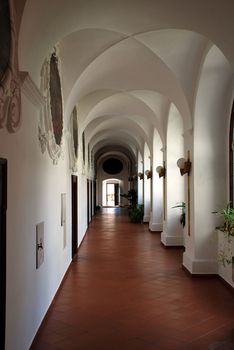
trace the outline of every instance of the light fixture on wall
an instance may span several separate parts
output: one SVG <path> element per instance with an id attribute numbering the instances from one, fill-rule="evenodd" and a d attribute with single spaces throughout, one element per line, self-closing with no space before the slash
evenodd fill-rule
<path id="1" fill-rule="evenodd" d="M 181 175 L 184 176 L 182 175 L 188 174 L 188 176 L 189 176 L 191 168 L 191 162 L 189 158 L 189 157 L 188 155 L 188 159 L 182 158 L 178 159 L 177 164 L 178 168 L 179 167 Z"/>
<path id="2" fill-rule="evenodd" d="M 156 168 L 156 172 L 159 174 L 159 178 L 167 176 L 166 175 L 166 170 L 165 166 L 159 166 Z"/>
<path id="3" fill-rule="evenodd" d="M 138 176 L 140 179 L 141 181 L 144 177 L 144 175 L 141 171 L 140 173 L 139 171 Z"/>
<path id="4" fill-rule="evenodd" d="M 190 160 L 190 151 L 188 151 L 187 158 L 187 160 L 183 158 L 178 159 L 177 164 L 180 170 L 180 172 L 182 176 L 186 174 L 188 175 L 187 178 L 187 212 L 188 220 L 187 218 L 188 232 L 189 237 L 190 235 L 190 176 L 191 166 L 192 164 Z"/>
<path id="5" fill-rule="evenodd" d="M 147 170 L 146 169 L 145 174 L 147 177 L 147 179 L 151 179 L 152 177 L 152 171 L 151 170 Z"/>

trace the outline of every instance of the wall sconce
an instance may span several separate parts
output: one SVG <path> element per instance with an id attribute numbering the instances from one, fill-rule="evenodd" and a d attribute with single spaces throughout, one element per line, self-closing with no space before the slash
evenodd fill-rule
<path id="1" fill-rule="evenodd" d="M 159 178 L 167 176 L 166 175 L 166 168 L 162 166 L 158 166 L 156 169 L 156 171 L 159 175 Z"/>
<path id="2" fill-rule="evenodd" d="M 182 175 L 188 174 L 188 176 L 189 176 L 191 168 L 191 163 L 189 159 L 189 156 L 187 160 L 183 158 L 178 159 L 177 164 L 178 168 L 179 167 L 181 175 L 184 176 Z"/>
<path id="3" fill-rule="evenodd" d="M 144 177 L 144 174 L 140 172 L 139 171 L 138 175 L 141 181 Z"/>
<path id="4" fill-rule="evenodd" d="M 151 170 L 147 170 L 146 169 L 145 174 L 147 176 L 147 180 L 148 179 L 152 178 L 152 171 Z"/>

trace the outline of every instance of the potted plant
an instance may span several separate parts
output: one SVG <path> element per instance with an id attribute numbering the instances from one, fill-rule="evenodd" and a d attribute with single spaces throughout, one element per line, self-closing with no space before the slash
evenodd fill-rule
<path id="1" fill-rule="evenodd" d="M 185 202 L 180 202 L 182 203 L 179 203 L 175 206 L 171 208 L 180 208 L 181 210 L 180 222 L 182 225 L 184 229 L 186 222 L 186 206 Z"/>
<path id="2" fill-rule="evenodd" d="M 121 194 L 121 196 L 127 199 L 128 199 L 129 203 L 128 210 L 129 208 L 129 213 L 130 221 L 133 223 L 142 223 L 143 219 L 144 212 L 143 205 L 137 205 L 137 194 L 136 190 L 132 189 L 130 190 L 129 190 L 127 194 Z"/>
<path id="3" fill-rule="evenodd" d="M 129 201 L 129 209 L 131 209 L 137 206 L 137 194 L 136 190 L 133 189 L 129 190 L 127 194 L 121 194 L 119 195 L 125 198 Z"/>
<path id="4" fill-rule="evenodd" d="M 137 206 L 136 206 L 129 211 L 130 222 L 131 221 L 133 223 L 142 223 L 143 221 L 144 211 L 144 207 L 143 205 L 139 205 Z"/>
<path id="5" fill-rule="evenodd" d="M 218 245 L 219 245 L 218 256 L 218 260 L 221 264 L 222 262 L 223 267 L 232 263 L 233 257 L 232 248 L 234 232 L 234 208 L 231 207 L 230 203 L 228 203 L 227 206 L 219 211 L 212 212 L 213 214 L 217 214 L 221 217 L 223 222 L 221 226 L 216 227 L 216 228 L 219 232 L 223 233 L 222 237 L 220 237 Z"/>
<path id="6" fill-rule="evenodd" d="M 223 222 L 222 226 L 216 227 L 218 229 L 223 232 L 224 232 L 225 235 L 231 237 L 229 236 L 234 236 L 234 208 L 231 207 L 229 202 L 228 205 L 224 208 L 219 211 L 212 212 L 212 213 L 217 214 L 221 216 L 223 220 Z"/>

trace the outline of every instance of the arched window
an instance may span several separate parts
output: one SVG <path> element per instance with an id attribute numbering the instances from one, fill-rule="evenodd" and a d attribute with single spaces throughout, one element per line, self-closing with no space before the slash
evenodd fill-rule
<path id="1" fill-rule="evenodd" d="M 233 150 L 234 144 L 234 103 L 233 103 L 231 115 L 230 128 L 229 147 L 229 160 L 230 164 L 229 168 L 230 174 L 230 199 L 231 205 L 233 208 L 234 192 L 234 158 L 233 160 L 234 154 Z"/>
<path id="2" fill-rule="evenodd" d="M 116 175 L 120 173 L 121 172 L 123 168 L 123 164 L 121 160 L 116 158 L 107 158 L 109 159 L 105 160 L 102 166 L 105 173 L 112 175 Z"/>

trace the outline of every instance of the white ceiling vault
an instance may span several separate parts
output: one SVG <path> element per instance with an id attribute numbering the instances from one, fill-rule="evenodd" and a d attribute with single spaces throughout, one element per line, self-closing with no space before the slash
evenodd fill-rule
<path id="1" fill-rule="evenodd" d="M 75 105 L 77 106 L 80 129 L 81 134 L 85 129 L 86 139 L 95 153 L 104 147 L 123 147 L 136 157 L 138 150 L 143 153 L 145 141 L 152 152 L 154 130 L 156 127 L 164 146 L 166 138 L 168 114 L 171 104 L 175 106 L 183 120 L 185 131 L 193 128 L 193 117 L 200 74 L 207 54 L 216 45 L 233 67 L 234 61 L 234 47 L 231 33 L 234 33 L 233 10 L 233 0 L 223 0 L 220 8 L 220 0 L 134 0 L 65 0 L 26 0 L 21 22 L 19 41 L 19 58 L 20 70 L 29 72 L 36 84 L 40 85 L 40 73 L 43 62 L 54 46 L 58 46 L 61 65 L 65 118 L 65 126 L 68 122 L 70 115 Z"/>

